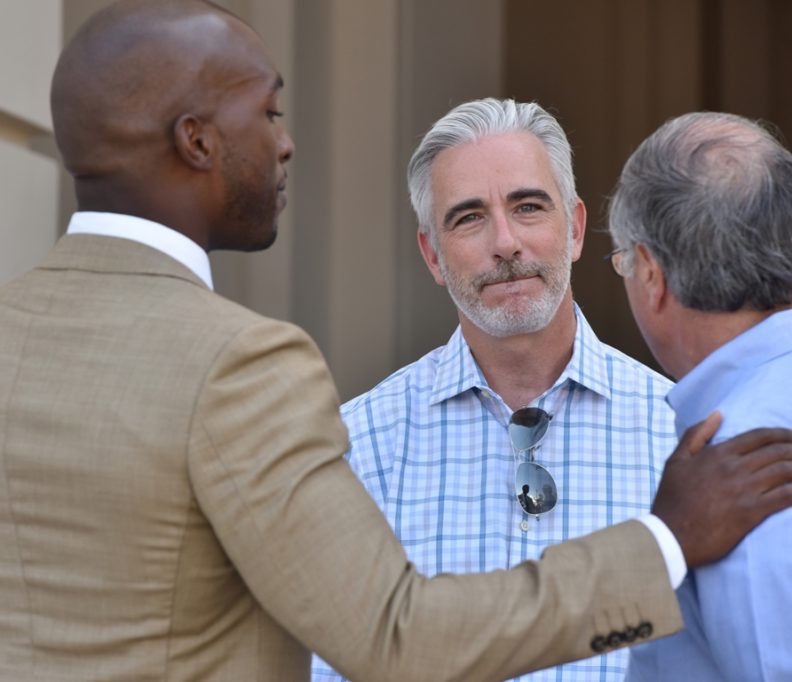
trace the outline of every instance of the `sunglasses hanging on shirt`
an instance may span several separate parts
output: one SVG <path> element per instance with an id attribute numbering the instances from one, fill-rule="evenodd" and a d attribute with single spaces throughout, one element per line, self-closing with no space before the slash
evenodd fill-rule
<path id="1" fill-rule="evenodd" d="M 545 436 L 552 417 L 543 409 L 535 407 L 524 407 L 515 411 L 509 421 L 508 430 L 515 459 L 516 470 L 515 481 L 515 493 L 522 508 L 526 513 L 537 516 L 550 511 L 556 506 L 558 496 L 556 484 L 548 470 L 535 461 L 535 453 Z"/>

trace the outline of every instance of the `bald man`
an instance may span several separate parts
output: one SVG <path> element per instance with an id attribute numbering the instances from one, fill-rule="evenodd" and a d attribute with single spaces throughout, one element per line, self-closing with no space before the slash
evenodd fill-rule
<path id="1" fill-rule="evenodd" d="M 767 445 L 748 457 L 746 451 L 792 435 L 786 431 L 762 431 L 691 457 L 713 425 L 694 431 L 671 460 L 652 515 L 551 549 L 542 560 L 488 575 L 421 577 L 408 562 L 387 523 L 342 459 L 348 445 L 331 379 L 312 341 L 292 325 L 261 317 L 213 294 L 207 252 L 213 249 L 259 250 L 275 240 L 277 215 L 285 204 L 286 166 L 294 148 L 278 117 L 281 80 L 256 33 L 232 15 L 199 0 L 122 0 L 92 18 L 65 49 L 53 78 L 52 103 L 56 140 L 75 183 L 79 209 L 64 236 L 37 269 L 0 288 L 0 681 L 308 681 L 311 649 L 352 680 L 498 680 L 636 640 L 666 635 L 682 626 L 672 588 L 686 569 L 724 555 L 759 520 L 789 502 L 792 474 L 783 467 L 792 457 L 789 446 Z M 732 508 L 735 496 L 754 505 Z"/>

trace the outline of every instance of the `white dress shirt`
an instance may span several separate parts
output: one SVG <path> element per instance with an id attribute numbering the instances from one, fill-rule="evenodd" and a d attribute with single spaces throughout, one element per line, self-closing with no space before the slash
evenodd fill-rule
<path id="1" fill-rule="evenodd" d="M 212 275 L 208 255 L 200 246 L 181 233 L 158 223 L 134 216 L 114 213 L 85 211 L 73 213 L 66 234 L 90 234 L 120 238 L 138 242 L 160 251 L 181 263 L 189 269 L 205 283 L 209 289 L 213 289 Z"/>

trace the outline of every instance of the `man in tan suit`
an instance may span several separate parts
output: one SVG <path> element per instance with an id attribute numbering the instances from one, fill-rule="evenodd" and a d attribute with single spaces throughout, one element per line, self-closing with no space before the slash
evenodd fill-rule
<path id="1" fill-rule="evenodd" d="M 761 519 L 791 502 L 789 431 L 756 431 L 692 457 L 714 428 L 712 422 L 688 436 L 668 465 L 654 508 L 654 522 L 631 521 L 548 550 L 541 561 L 486 575 L 423 577 L 415 573 L 384 519 L 341 457 L 348 447 L 331 378 L 311 340 L 295 326 L 261 317 L 213 294 L 206 252 L 212 249 L 262 250 L 274 241 L 276 216 L 285 203 L 285 165 L 294 149 L 278 118 L 279 79 L 257 34 L 233 16 L 200 0 L 123 0 L 90 19 L 63 53 L 53 79 L 52 100 L 56 137 L 66 165 L 75 178 L 79 208 L 66 235 L 39 267 L 0 289 L 0 680 L 225 680 L 308 680 L 311 649 L 352 680 L 496 680 L 590 654 L 593 646 L 620 646 L 640 637 L 660 637 L 682 627 L 669 573 L 675 550 L 690 568 L 722 556 Z M 735 495 L 752 504 L 732 510 Z"/>

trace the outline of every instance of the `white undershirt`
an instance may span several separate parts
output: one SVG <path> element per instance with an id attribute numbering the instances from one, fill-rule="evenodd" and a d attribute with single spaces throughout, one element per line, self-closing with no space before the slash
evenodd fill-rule
<path id="1" fill-rule="evenodd" d="M 183 234 L 156 222 L 129 215 L 105 212 L 92 212 L 87 211 L 73 213 L 66 234 L 89 234 L 121 238 L 141 243 L 162 252 L 181 263 L 189 269 L 205 283 L 209 289 L 213 289 L 213 284 L 210 263 L 207 253 L 197 244 Z"/>

